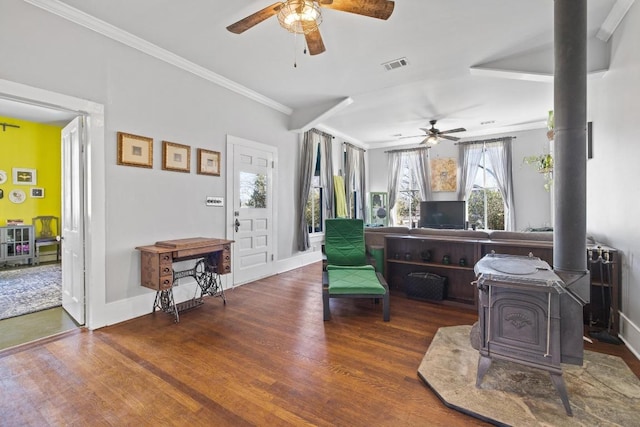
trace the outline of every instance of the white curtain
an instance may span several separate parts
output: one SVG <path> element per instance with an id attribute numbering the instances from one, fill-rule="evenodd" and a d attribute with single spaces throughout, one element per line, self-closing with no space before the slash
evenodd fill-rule
<path id="1" fill-rule="evenodd" d="M 513 190 L 512 167 L 512 138 L 505 138 L 504 140 L 485 144 L 486 150 L 486 154 L 494 168 L 494 171 L 497 183 L 505 204 L 505 215 L 504 219 L 505 225 L 505 229 L 509 231 L 515 230 L 515 211 Z"/>
<path id="2" fill-rule="evenodd" d="M 472 190 L 475 178 L 477 174 L 478 168 L 482 158 L 483 150 L 483 144 L 461 144 L 459 147 L 460 180 L 460 182 L 458 193 L 458 200 L 466 200 Z"/>
<path id="3" fill-rule="evenodd" d="M 429 157 L 429 150 L 425 148 L 426 149 L 419 149 L 411 152 L 407 152 L 410 167 L 416 175 L 420 199 L 422 201 L 428 201 L 432 200 L 431 181 L 431 171 Z"/>
<path id="4" fill-rule="evenodd" d="M 388 159 L 388 182 L 387 186 L 388 198 L 388 213 L 390 220 L 390 225 L 394 225 L 396 222 L 396 218 L 393 209 L 397 200 L 398 190 L 400 184 L 401 176 L 400 172 L 402 163 L 402 152 L 390 152 Z"/>

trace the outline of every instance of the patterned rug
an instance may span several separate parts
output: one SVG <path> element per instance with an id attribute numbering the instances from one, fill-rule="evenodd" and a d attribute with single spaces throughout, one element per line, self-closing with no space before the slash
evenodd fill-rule
<path id="1" fill-rule="evenodd" d="M 56 307 L 62 305 L 62 295 L 61 264 L 51 264 L 11 270 L 0 270 L 0 319 L 8 318 Z"/>

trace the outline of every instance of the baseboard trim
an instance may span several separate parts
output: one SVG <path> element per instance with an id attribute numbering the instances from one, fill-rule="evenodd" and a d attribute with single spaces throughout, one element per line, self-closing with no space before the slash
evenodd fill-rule
<path id="1" fill-rule="evenodd" d="M 619 336 L 624 343 L 631 352 L 640 360 L 640 328 L 624 314 L 625 313 L 620 312 L 620 332 Z"/>
<path id="2" fill-rule="evenodd" d="M 133 297 L 108 303 L 104 307 L 103 315 L 99 317 L 101 322 L 93 324 L 91 329 L 96 329 L 118 323 L 149 314 L 152 312 L 153 304 L 155 297 L 155 292 L 149 289 L 149 292 Z M 321 251 L 315 251 L 305 252 L 300 255 L 285 259 L 276 261 L 274 274 L 278 274 L 321 261 L 322 257 Z M 175 302 L 178 303 L 191 299 L 195 294 L 197 283 L 193 280 L 181 279 L 180 285 L 173 288 L 174 298 Z M 221 277 L 223 287 L 226 291 L 235 287 L 228 283 L 226 275 Z"/>
<path id="3" fill-rule="evenodd" d="M 322 260 L 322 252 L 318 250 L 314 251 L 305 252 L 300 255 L 284 259 L 285 260 L 278 260 L 276 263 L 276 268 L 277 274 L 283 273 L 288 271 L 308 265 Z"/>

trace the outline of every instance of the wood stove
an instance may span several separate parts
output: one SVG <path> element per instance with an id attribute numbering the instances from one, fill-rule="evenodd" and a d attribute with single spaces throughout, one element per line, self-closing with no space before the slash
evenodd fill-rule
<path id="1" fill-rule="evenodd" d="M 480 354 L 476 384 L 478 388 L 493 359 L 501 359 L 548 371 L 568 415 L 572 415 L 565 384 L 562 375 L 561 362 L 582 365 L 583 354 L 582 301 L 570 291 L 562 280 L 547 263 L 531 255 L 527 257 L 508 255 L 488 254 L 475 265 L 475 272 L 478 277 L 477 284 L 479 291 L 479 319 L 478 326 Z"/>

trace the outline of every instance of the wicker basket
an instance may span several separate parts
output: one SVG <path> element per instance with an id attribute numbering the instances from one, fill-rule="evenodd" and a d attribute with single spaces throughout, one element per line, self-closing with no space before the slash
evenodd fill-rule
<path id="1" fill-rule="evenodd" d="M 405 292 L 407 297 L 411 299 L 434 301 L 440 301 L 444 299 L 445 291 L 446 278 L 432 273 L 422 272 L 414 272 L 408 274 L 407 279 L 405 282 Z"/>

